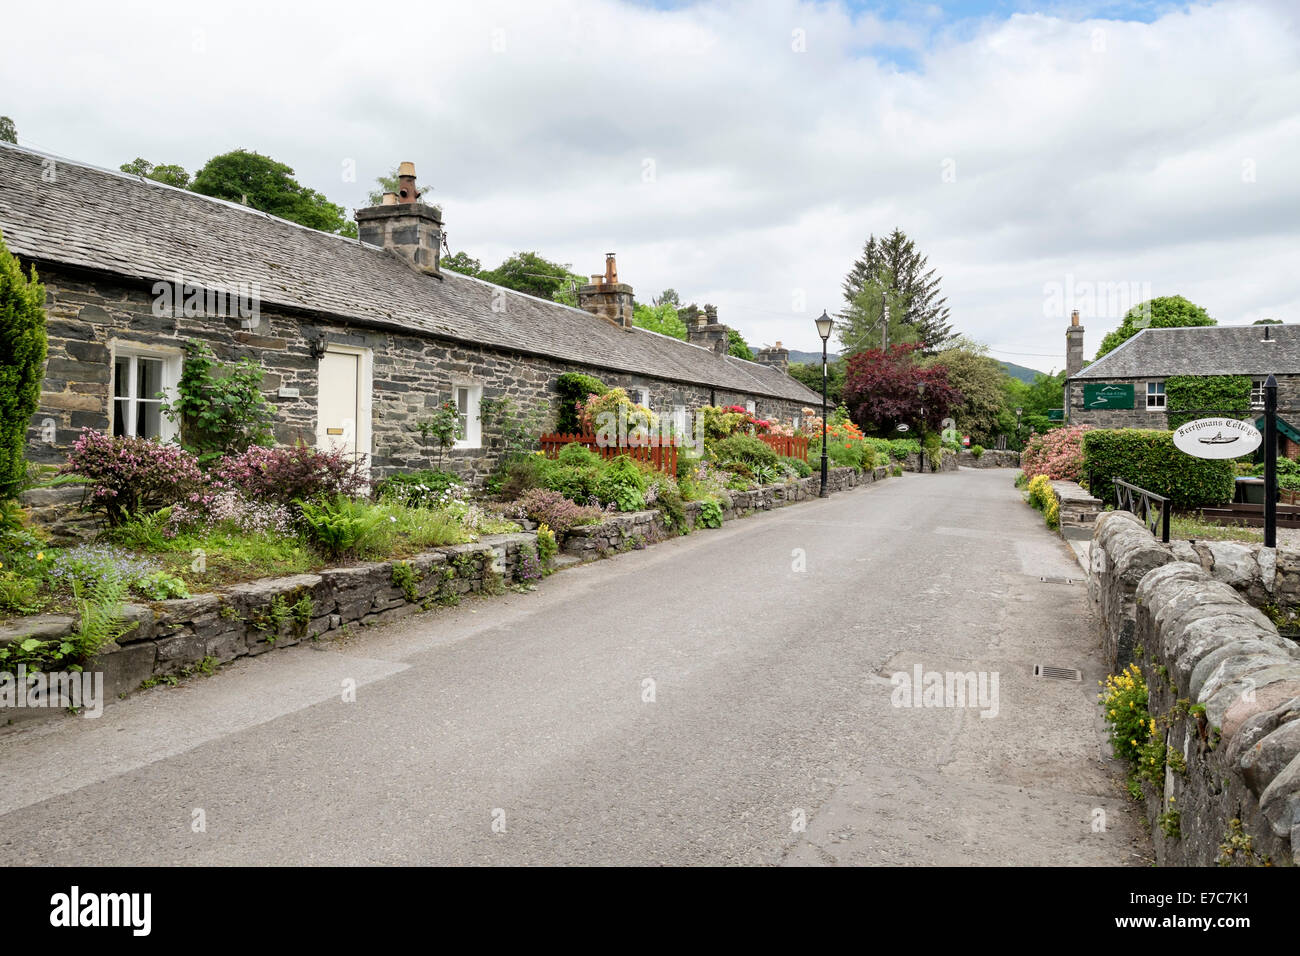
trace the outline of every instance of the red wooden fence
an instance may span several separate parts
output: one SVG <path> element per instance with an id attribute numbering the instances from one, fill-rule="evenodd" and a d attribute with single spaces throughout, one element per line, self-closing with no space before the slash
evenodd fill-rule
<path id="1" fill-rule="evenodd" d="M 759 434 L 755 436 L 768 445 L 781 456 L 798 458 L 806 462 L 808 458 L 809 438 L 805 436 L 780 436 Z"/>
<path id="2" fill-rule="evenodd" d="M 541 449 L 547 458 L 558 458 L 560 451 L 565 445 L 579 443 L 606 459 L 611 459 L 621 455 L 626 455 L 635 461 L 647 463 L 657 470 L 670 475 L 676 475 L 678 446 L 670 441 L 657 438 L 648 438 L 644 444 L 611 445 L 599 445 L 595 435 L 549 433 L 540 435 Z"/>

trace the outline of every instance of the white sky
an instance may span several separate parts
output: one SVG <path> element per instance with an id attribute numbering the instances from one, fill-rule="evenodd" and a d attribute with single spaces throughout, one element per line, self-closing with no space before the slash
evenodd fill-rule
<path id="1" fill-rule="evenodd" d="M 244 146 L 291 165 L 300 180 L 350 208 L 362 205 L 375 176 L 409 158 L 443 210 L 451 247 L 494 265 L 515 250 L 534 250 L 584 273 L 601 272 L 605 251 L 617 251 L 620 275 L 644 301 L 671 285 L 688 301 L 709 302 L 755 346 L 781 339 L 789 348 L 819 348 L 812 318 L 842 306 L 840 282 L 868 235 L 903 228 L 939 270 L 956 329 L 989 344 L 999 357 L 1044 370 L 1062 366 L 1068 308 L 1082 308 L 1089 355 L 1135 296 L 1184 294 L 1226 324 L 1270 317 L 1299 322 L 1300 16 L 1293 4 L 1231 2 L 1173 8 L 1148 23 L 1031 13 L 956 20 L 931 7 L 894 18 L 790 0 L 697 4 L 666 10 L 610 0 L 382 5 L 229 1 L 219 4 L 167 3 L 10 5 L 0 79 L 0 112 L 15 119 L 21 143 L 112 168 L 137 156 L 194 170 L 213 154 Z"/>

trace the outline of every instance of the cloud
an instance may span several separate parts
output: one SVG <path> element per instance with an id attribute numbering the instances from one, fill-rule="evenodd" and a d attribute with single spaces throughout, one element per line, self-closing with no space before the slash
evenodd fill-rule
<path id="1" fill-rule="evenodd" d="M 13 34 L 27 38 L 0 62 L 0 89 L 38 91 L 0 109 L 14 116 L 22 141 L 110 167 L 139 155 L 196 169 L 211 155 L 242 145 L 276 157 L 336 202 L 361 206 L 375 176 L 410 158 L 444 210 L 451 246 L 493 264 L 515 250 L 535 250 L 584 272 L 600 272 L 607 249 L 619 252 L 620 272 L 647 299 L 669 285 L 696 302 L 710 301 L 751 340 L 814 348 L 813 316 L 840 306 L 840 281 L 868 235 L 904 228 L 942 276 L 955 327 L 1025 364 L 1046 369 L 1063 363 L 1062 320 L 1044 314 L 1045 286 L 1070 282 L 1133 283 L 1156 294 L 1186 294 L 1227 323 L 1271 316 L 1300 321 L 1300 284 L 1295 268 L 1300 78 L 1296 14 L 1284 3 L 1225 3 L 1168 9 L 1130 20 L 1022 13 L 961 20 L 856 12 L 842 5 L 769 0 L 655 8 L 605 0 L 457 4 L 398 15 L 354 4 L 233 2 L 192 12 L 170 3 L 138 3 L 121 10 L 90 2 L 61 16 L 57 32 L 31 4 L 8 13 Z M 1119 316 L 1085 316 L 1091 350 Z M 347 160 L 356 163 L 357 181 L 344 180 Z"/>

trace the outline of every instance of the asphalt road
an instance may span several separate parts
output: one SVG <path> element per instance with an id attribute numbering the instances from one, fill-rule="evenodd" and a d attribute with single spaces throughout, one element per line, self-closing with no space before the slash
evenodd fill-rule
<path id="1" fill-rule="evenodd" d="M 1103 665 L 1087 620 L 1086 588 L 1068 548 L 1020 500 L 1008 471 L 965 471 L 894 479 L 553 575 L 536 592 L 466 602 L 331 643 L 276 651 L 172 688 L 160 687 L 108 706 L 99 720 L 66 717 L 0 734 L 0 864 L 1121 864 L 1142 862 L 1143 840 L 1104 748 L 1095 699 Z M 904 707 L 891 675 L 921 671 L 985 674 L 987 696 L 973 706 Z M 1080 684 L 1034 678 L 1036 662 L 1082 669 Z M 343 700 L 347 681 L 356 682 L 355 701 Z"/>

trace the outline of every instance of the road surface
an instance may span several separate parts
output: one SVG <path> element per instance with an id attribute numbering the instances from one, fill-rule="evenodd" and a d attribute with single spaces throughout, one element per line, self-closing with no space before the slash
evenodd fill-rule
<path id="1" fill-rule="evenodd" d="M 1142 838 L 1105 751 L 1095 700 L 1103 665 L 1087 620 L 1086 590 L 1069 550 L 1020 499 L 1009 470 L 966 470 L 893 479 L 555 574 L 532 593 L 477 599 L 333 642 L 291 648 L 234 663 L 213 676 L 149 690 L 108 706 L 99 720 L 64 717 L 0 734 L 0 864 L 1121 864 L 1142 862 Z M 921 673 L 984 675 L 986 696 L 932 707 L 893 677 Z M 1033 677 L 1036 663 L 1081 669 L 1079 684 Z"/>

